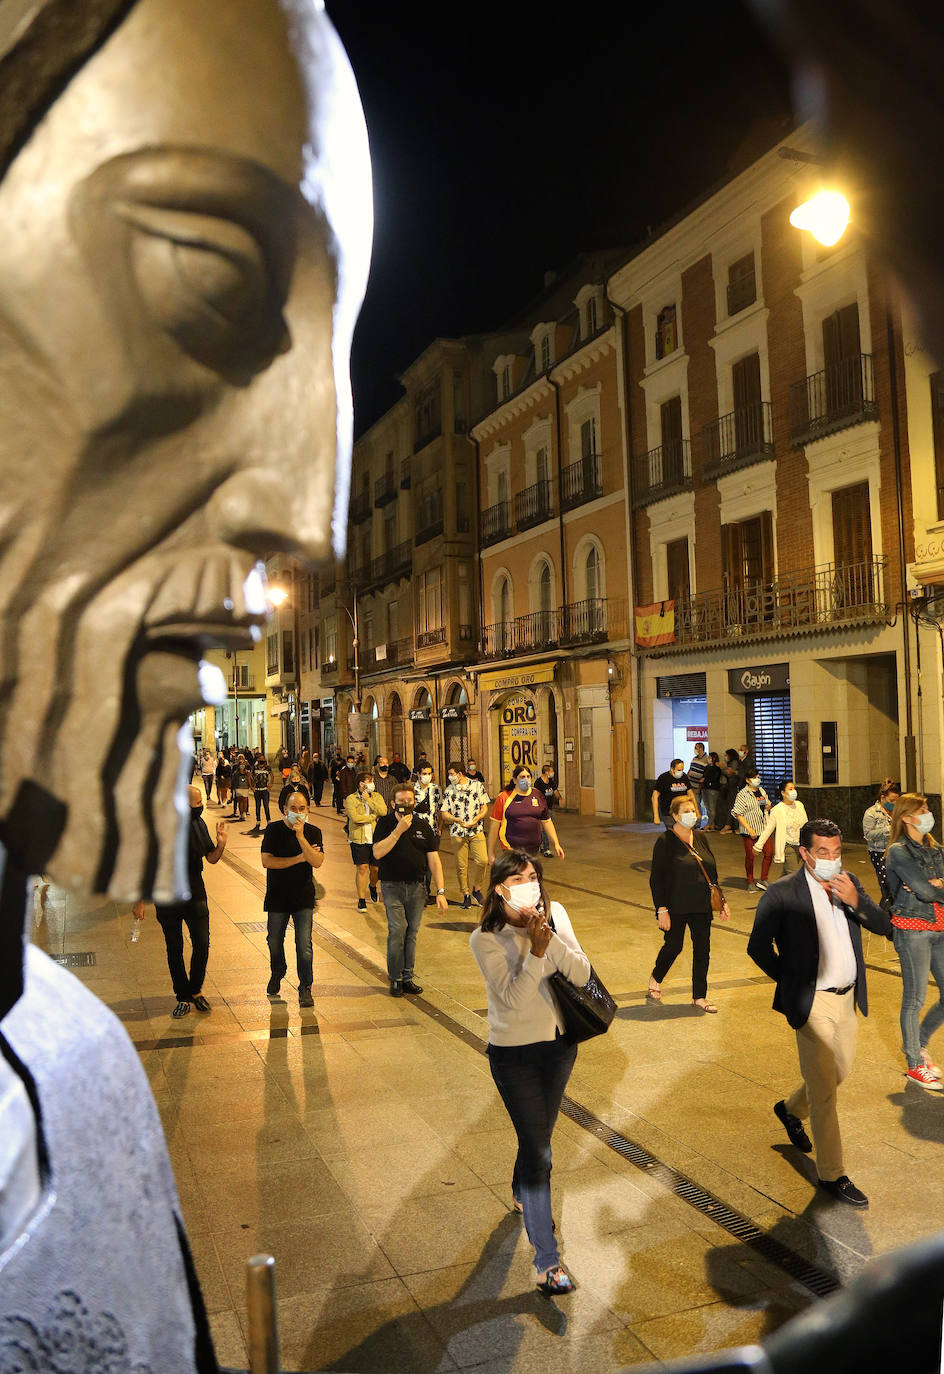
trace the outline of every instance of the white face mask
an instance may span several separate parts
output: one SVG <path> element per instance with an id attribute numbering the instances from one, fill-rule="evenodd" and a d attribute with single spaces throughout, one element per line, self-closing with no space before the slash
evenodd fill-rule
<path id="1" fill-rule="evenodd" d="M 787 789 L 785 793 L 786 799 L 790 801 L 796 801 L 798 794 L 796 789 Z"/>
<path id="2" fill-rule="evenodd" d="M 536 881 L 506 886 L 506 896 L 503 900 L 516 912 L 520 912 L 525 909 L 535 907 L 540 898 L 540 884 Z"/>
<path id="3" fill-rule="evenodd" d="M 290 810 L 286 812 L 286 819 L 290 825 L 295 825 L 304 820 L 304 813 L 299 813 Z"/>
<path id="4" fill-rule="evenodd" d="M 685 812 L 680 812 L 677 817 L 679 823 L 685 828 L 690 829 L 694 828 L 698 819 L 698 815 L 694 812 L 689 811 Z"/>
<path id="5" fill-rule="evenodd" d="M 375 783 L 371 781 L 366 783 L 365 784 L 365 791 L 370 793 L 375 790 Z"/>
<path id="6" fill-rule="evenodd" d="M 922 834 L 927 834 L 934 828 L 934 816 L 929 812 L 925 812 L 915 817 L 913 821 L 915 828 Z"/>
<path id="7" fill-rule="evenodd" d="M 816 859 L 814 869 L 815 876 L 822 881 L 829 881 L 838 877 L 842 869 L 842 862 L 840 858 L 834 860 L 824 859 Z"/>
<path id="8" fill-rule="evenodd" d="M 682 777 L 683 769 L 672 769 L 671 774 L 674 778 L 678 779 Z"/>

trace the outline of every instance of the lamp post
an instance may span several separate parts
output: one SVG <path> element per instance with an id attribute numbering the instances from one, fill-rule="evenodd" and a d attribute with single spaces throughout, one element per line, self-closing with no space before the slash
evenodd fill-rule
<path id="1" fill-rule="evenodd" d="M 913 792 L 917 789 L 917 755 L 912 706 L 912 675 L 904 514 L 900 403 L 895 355 L 895 338 L 894 321 L 886 293 L 884 308 L 889 377 L 893 453 L 895 468 L 897 528 L 900 582 L 900 604 L 903 638 L 903 664 L 906 732 L 904 741 L 906 790 Z M 820 188 L 816 193 L 792 212 L 789 218 L 794 227 L 810 232 L 819 243 L 831 248 L 840 240 L 850 220 L 850 207 L 844 196 L 832 189 Z M 780 156 L 801 163 L 825 165 L 826 159 L 820 155 L 792 148 L 780 148 Z"/>
<path id="2" fill-rule="evenodd" d="M 293 615 L 293 665 L 295 680 L 295 685 L 290 694 L 294 699 L 294 716 L 295 722 L 293 742 L 295 747 L 293 751 L 297 758 L 300 753 L 301 718 L 300 705 L 300 664 L 297 597 L 291 599 L 291 607 Z M 268 591 L 268 600 L 275 609 L 279 609 L 290 600 L 290 593 L 282 586 L 273 586 Z M 283 733 L 283 745 L 287 747 L 287 741 Z M 280 643 L 280 658 L 282 650 Z"/>

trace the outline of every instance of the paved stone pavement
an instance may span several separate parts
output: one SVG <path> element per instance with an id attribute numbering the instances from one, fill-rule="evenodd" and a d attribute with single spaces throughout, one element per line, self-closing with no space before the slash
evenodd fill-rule
<path id="1" fill-rule="evenodd" d="M 745 956 L 754 902 L 745 889 L 740 840 L 711 836 L 734 913 L 730 928 L 715 925 L 709 986 L 721 1012 L 708 1017 L 691 1008 L 689 947 L 673 969 L 661 1007 L 648 1006 L 644 992 L 658 943 L 646 871 L 655 828 L 562 815 L 559 827 L 567 858 L 547 863 L 548 890 L 567 907 L 581 941 L 620 1006 L 609 1035 L 582 1046 L 554 1143 L 554 1203 L 565 1259 L 580 1285 L 575 1295 L 552 1303 L 533 1292 L 529 1247 L 509 1198 L 514 1136 L 487 1070 L 484 988 L 467 945 L 478 912 L 426 910 L 416 963 L 424 997 L 391 1000 L 384 972 L 385 924 L 382 905 L 356 913 L 352 871 L 340 819 L 326 806 L 311 817 L 324 828 L 326 855 L 316 916 L 314 1011 L 298 1009 L 295 978 L 283 982 L 284 1000 L 269 1002 L 258 841 L 234 829 L 223 862 L 207 871 L 212 937 L 207 992 L 213 1012 L 175 1021 L 160 929 L 150 914 L 134 944 L 130 913 L 107 900 L 80 906 L 55 888 L 35 915 L 34 938 L 55 955 L 92 952 L 97 962 L 76 974 L 118 1013 L 139 1049 L 164 1121 L 181 1197 L 222 1363 L 245 1367 L 244 1261 L 261 1248 L 276 1255 L 283 1367 L 290 1370 L 449 1371 L 607 1370 L 758 1340 L 885 1251 L 936 1230 L 944 1216 L 944 1098 L 904 1084 L 898 1022 L 900 980 L 892 945 L 873 936 L 867 951 L 872 1015 L 861 1022 L 855 1071 L 840 1093 L 848 1172 L 872 1199 L 864 1214 L 816 1196 L 812 1163 L 792 1150 L 770 1109 L 798 1077 L 792 1032 L 770 1006 L 773 988 Z M 847 866 L 875 890 L 865 849 L 847 846 Z M 447 888 L 455 899 L 454 863 L 444 853 Z"/>

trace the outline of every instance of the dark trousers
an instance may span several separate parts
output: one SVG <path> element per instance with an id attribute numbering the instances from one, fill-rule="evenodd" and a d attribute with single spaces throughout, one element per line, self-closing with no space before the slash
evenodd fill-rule
<path id="1" fill-rule="evenodd" d="M 156 908 L 157 918 L 163 929 L 168 965 L 177 1002 L 188 1002 L 201 992 L 207 967 L 209 947 L 209 917 L 207 901 L 192 900 L 189 904 L 170 908 Z M 192 947 L 189 975 L 184 962 L 183 927 L 186 923 Z"/>
<path id="2" fill-rule="evenodd" d="M 577 1046 L 562 1036 L 554 1040 L 518 1046 L 488 1045 L 488 1055 L 492 1075 L 512 1122 L 518 1141 L 518 1150 L 512 1178 L 512 1194 L 522 1205 L 524 1222 L 529 1239 L 535 1251 L 535 1267 L 540 1273 L 559 1264 L 559 1253 L 552 1219 L 550 1183 L 552 1164 L 551 1138 L 563 1096 L 576 1059 Z"/>
<path id="3" fill-rule="evenodd" d="M 310 988 L 313 981 L 313 945 L 312 941 L 313 907 L 287 912 L 268 911 L 267 916 L 267 941 L 270 957 L 270 969 L 273 976 L 279 979 L 285 978 L 287 967 L 284 948 L 286 931 L 291 918 L 294 929 L 297 973 L 300 986 Z"/>
<path id="4" fill-rule="evenodd" d="M 214 774 L 203 774 L 201 775 L 207 802 L 209 803 L 215 779 Z"/>
<path id="5" fill-rule="evenodd" d="M 266 821 L 270 822 L 270 795 L 268 789 L 254 789 L 255 807 L 255 816 L 257 827 L 261 821 L 261 809 L 264 808 L 265 812 Z"/>
<path id="6" fill-rule="evenodd" d="M 690 929 L 692 945 L 692 990 L 693 1000 L 703 1000 L 707 994 L 707 979 L 710 955 L 710 934 L 712 918 L 710 914 L 682 914 L 670 913 L 670 929 L 664 933 L 664 943 L 656 959 L 652 974 L 653 981 L 661 985 L 682 949 L 686 926 Z"/>
<path id="7" fill-rule="evenodd" d="M 311 787 L 312 800 L 314 805 L 320 807 L 322 803 L 322 799 L 325 783 L 322 779 L 321 781 L 312 782 Z"/>

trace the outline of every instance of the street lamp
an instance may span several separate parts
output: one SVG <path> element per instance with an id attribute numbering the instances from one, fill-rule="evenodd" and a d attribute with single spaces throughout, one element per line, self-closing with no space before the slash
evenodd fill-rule
<path id="1" fill-rule="evenodd" d="M 908 592 L 904 517 L 900 411 L 895 350 L 894 322 L 886 293 L 885 316 L 894 461 L 895 466 L 900 577 L 900 604 L 902 615 L 906 731 L 905 744 L 906 789 L 913 793 L 917 786 L 917 753 L 913 727 L 911 650 L 908 626 Z M 851 218 L 849 203 L 839 191 L 823 187 L 788 216 L 792 226 L 811 233 L 822 246 L 831 247 L 840 241 Z M 780 148 L 780 156 L 801 163 L 823 164 L 826 160 L 823 156 L 791 148 Z"/>
<path id="2" fill-rule="evenodd" d="M 293 662 L 295 678 L 294 697 L 294 710 L 295 722 L 293 743 L 295 756 L 300 755 L 301 733 L 300 689 L 300 652 L 297 596 L 292 603 L 293 619 Z M 280 609 L 289 599 L 289 591 L 282 586 L 274 585 L 267 589 L 267 600 L 274 609 Z M 287 746 L 287 740 L 283 738 L 283 744 Z M 280 643 L 280 657 L 283 648 Z"/>

